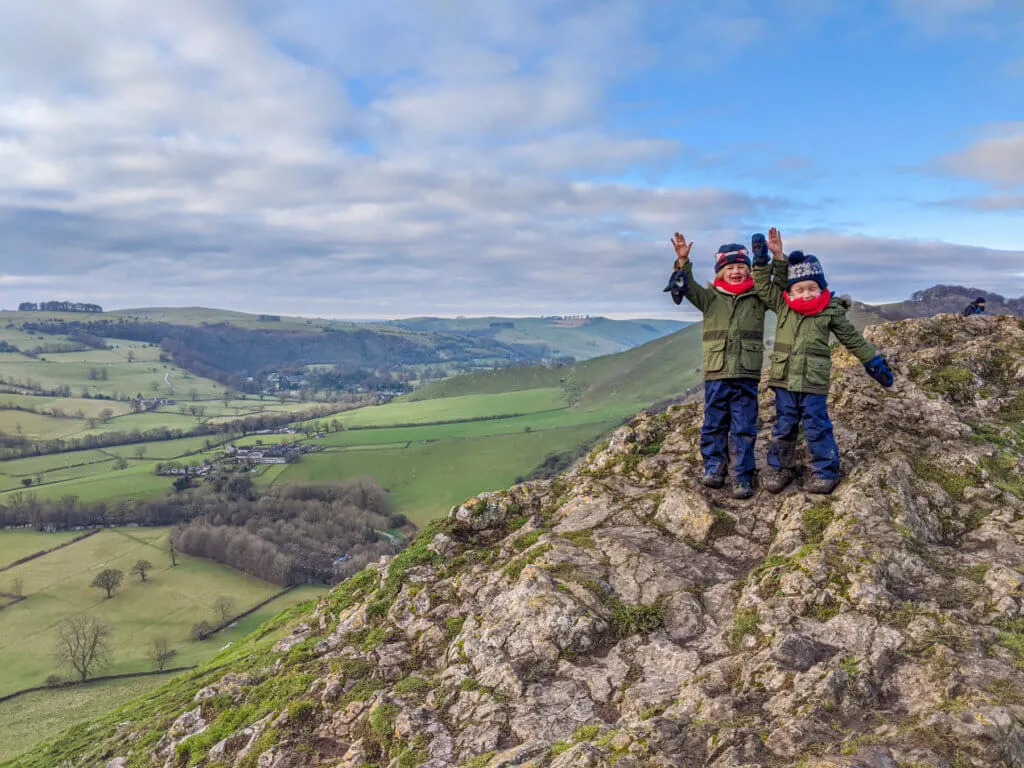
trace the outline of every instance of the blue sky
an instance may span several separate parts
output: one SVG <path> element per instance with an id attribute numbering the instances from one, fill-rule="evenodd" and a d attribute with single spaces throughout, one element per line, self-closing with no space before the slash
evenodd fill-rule
<path id="1" fill-rule="evenodd" d="M 182 0 L 171 7 L 101 0 L 66 0 L 58 18 L 45 3 L 7 0 L 0 11 L 0 306 L 55 297 L 92 301 L 108 306 L 201 305 L 265 312 L 363 318 L 416 315 L 578 313 L 685 317 L 661 293 L 672 257 L 667 238 L 678 229 L 694 240 L 698 275 L 708 279 L 715 246 L 778 225 L 787 243 L 818 254 L 834 287 L 865 301 L 894 301 L 936 283 L 964 283 L 1010 295 L 1024 294 L 1024 6 L 1017 0 L 730 0 L 706 2 L 384 0 L 380 2 Z"/>

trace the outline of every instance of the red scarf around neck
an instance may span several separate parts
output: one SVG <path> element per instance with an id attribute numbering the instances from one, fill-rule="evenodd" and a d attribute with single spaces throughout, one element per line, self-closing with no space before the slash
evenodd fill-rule
<path id="1" fill-rule="evenodd" d="M 816 298 L 810 299 L 793 299 L 786 290 L 783 294 L 785 301 L 792 310 L 800 314 L 810 316 L 816 315 L 823 311 L 828 305 L 832 297 L 830 290 L 824 290 Z"/>
<path id="2" fill-rule="evenodd" d="M 731 284 L 721 279 L 715 279 L 713 285 L 731 294 L 738 295 L 754 289 L 754 282 L 752 277 L 749 277 L 741 283 L 735 284 Z"/>

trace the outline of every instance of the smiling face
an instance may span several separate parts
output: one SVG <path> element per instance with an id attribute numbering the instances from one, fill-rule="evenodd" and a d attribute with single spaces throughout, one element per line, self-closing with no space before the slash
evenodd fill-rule
<path id="1" fill-rule="evenodd" d="M 821 295 L 822 291 L 821 287 L 816 281 L 810 280 L 804 280 L 794 284 L 788 291 L 791 298 L 796 299 L 811 300 L 816 298 Z"/>
<path id="2" fill-rule="evenodd" d="M 734 263 L 727 265 L 720 270 L 717 277 L 723 280 L 727 283 L 735 285 L 744 282 L 751 274 L 750 269 L 745 263 Z"/>

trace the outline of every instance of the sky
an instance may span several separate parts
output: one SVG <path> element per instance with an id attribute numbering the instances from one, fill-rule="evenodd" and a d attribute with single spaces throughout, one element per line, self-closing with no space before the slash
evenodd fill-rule
<path id="1" fill-rule="evenodd" d="M 179 0 L 164 4 L 125 0 L 60 0 L 4 0 L 0 5 L 0 306 L 53 299 L 93 302 L 107 307 L 192 306 L 340 318 L 570 314 L 697 319 L 662 293 L 674 256 L 668 239 L 678 230 L 692 241 L 697 277 L 709 281 L 717 245 L 779 227 L 787 247 L 817 254 L 833 289 L 867 302 L 895 301 L 937 283 L 965 284 L 1011 296 L 1024 295 L 1024 7 L 1018 0 L 383 0 Z"/>

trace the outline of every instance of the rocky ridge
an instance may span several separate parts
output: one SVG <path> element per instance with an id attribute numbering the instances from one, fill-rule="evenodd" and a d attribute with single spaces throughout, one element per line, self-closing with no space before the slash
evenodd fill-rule
<path id="1" fill-rule="evenodd" d="M 29 755 L 15 765 L 395 768 L 639 766 L 976 767 L 1024 766 L 1024 324 L 1016 318 L 946 316 L 871 327 L 866 335 L 886 352 L 899 376 L 891 391 L 878 387 L 846 352 L 836 352 L 830 406 L 846 475 L 833 497 L 808 496 L 798 488 L 741 502 L 698 486 L 700 405 L 673 406 L 661 414 L 642 413 L 566 475 L 472 498 L 432 525 L 403 553 L 365 569 L 315 604 L 285 615 L 196 673 L 178 678 L 152 697 Z M 763 394 L 761 452 L 772 421 L 771 393 Z"/>

